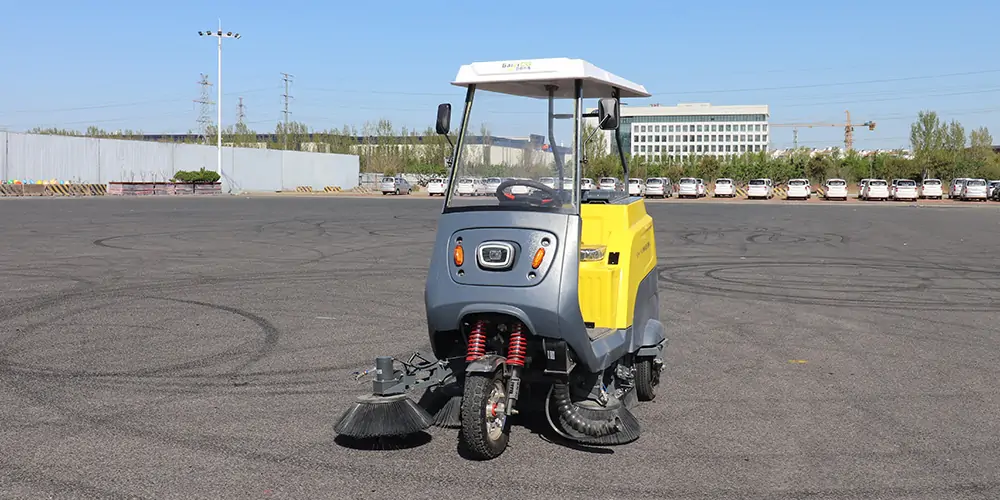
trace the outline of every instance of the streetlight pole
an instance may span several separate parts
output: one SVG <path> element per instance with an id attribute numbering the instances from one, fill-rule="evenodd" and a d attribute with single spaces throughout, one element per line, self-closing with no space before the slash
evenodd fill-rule
<path id="1" fill-rule="evenodd" d="M 242 37 L 239 33 L 227 32 L 222 32 L 221 19 L 219 21 L 219 28 L 216 32 L 210 31 L 198 31 L 199 36 L 209 36 L 218 38 L 218 51 L 217 112 L 217 173 L 222 177 L 222 38 L 229 38 L 238 39 Z"/>

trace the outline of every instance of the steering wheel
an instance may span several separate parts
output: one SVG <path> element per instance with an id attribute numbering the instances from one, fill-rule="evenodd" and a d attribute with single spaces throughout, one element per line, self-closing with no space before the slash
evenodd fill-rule
<path id="1" fill-rule="evenodd" d="M 501 203 L 521 203 L 541 207 L 548 206 L 554 203 L 559 197 L 556 191 L 546 185 L 534 180 L 528 179 L 513 179 L 502 182 L 496 190 L 496 196 Z M 535 192 L 521 195 L 517 195 L 505 191 L 509 188 L 518 185 L 536 189 L 542 193 Z"/>

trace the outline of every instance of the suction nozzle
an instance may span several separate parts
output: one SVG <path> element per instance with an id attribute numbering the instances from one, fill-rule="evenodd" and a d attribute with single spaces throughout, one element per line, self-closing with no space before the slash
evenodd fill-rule
<path id="1" fill-rule="evenodd" d="M 360 396 L 341 416 L 333 428 L 338 434 L 357 439 L 404 436 L 422 431 L 432 424 L 433 419 L 427 412 L 404 394 L 386 396 L 372 395 Z"/>

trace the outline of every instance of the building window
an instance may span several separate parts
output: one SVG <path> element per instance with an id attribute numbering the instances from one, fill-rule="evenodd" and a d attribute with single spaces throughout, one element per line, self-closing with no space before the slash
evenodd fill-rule
<path id="1" fill-rule="evenodd" d="M 725 142 L 731 142 L 731 135 L 728 135 L 728 133 L 725 137 Z"/>
<path id="2" fill-rule="evenodd" d="M 713 134 L 711 137 L 711 141 L 714 142 L 718 141 L 717 140 L 717 136 Z"/>
<path id="3" fill-rule="evenodd" d="M 755 142 L 760 142 L 761 139 L 761 135 L 759 134 L 755 134 Z"/>
<path id="4" fill-rule="evenodd" d="M 762 131 L 765 132 L 767 131 L 767 126 L 768 126 L 767 124 L 763 124 L 762 127 Z"/>
<path id="5" fill-rule="evenodd" d="M 760 124 L 756 124 L 755 127 L 755 132 L 760 132 L 761 130 L 761 126 Z"/>
<path id="6" fill-rule="evenodd" d="M 654 147 L 654 151 L 655 153 L 659 153 L 660 151 L 660 147 L 659 145 L 655 145 Z"/>
<path id="7" fill-rule="evenodd" d="M 700 125 L 697 125 L 697 132 L 702 132 L 702 125 L 698 124 Z"/>
<path id="8" fill-rule="evenodd" d="M 731 152 L 731 147 L 730 145 L 726 145 L 725 147 L 725 151 L 727 152 Z"/>
<path id="9" fill-rule="evenodd" d="M 711 144 L 711 152 L 715 153 L 716 151 L 717 153 L 717 147 L 714 143 L 712 146 Z"/>
<path id="10" fill-rule="evenodd" d="M 747 146 L 745 144 L 741 144 L 743 145 L 740 145 L 740 152 L 746 152 L 747 148 L 746 150 Z"/>
<path id="11" fill-rule="evenodd" d="M 713 124 L 711 126 L 711 130 L 712 132 L 716 132 L 717 130 L 717 125 Z"/>
<path id="12" fill-rule="evenodd" d="M 726 131 L 728 132 L 732 131 L 732 126 L 731 124 L 727 124 L 726 127 Z"/>
<path id="13" fill-rule="evenodd" d="M 762 136 L 763 142 L 765 142 L 765 144 L 768 140 L 767 135 L 765 134 L 763 135 Z"/>
<path id="14" fill-rule="evenodd" d="M 670 124 L 668 132 L 674 132 L 674 127 L 675 126 L 671 125 Z"/>

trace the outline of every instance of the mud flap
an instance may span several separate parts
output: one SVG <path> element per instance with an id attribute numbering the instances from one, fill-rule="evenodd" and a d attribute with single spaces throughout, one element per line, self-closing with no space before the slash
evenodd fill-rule
<path id="1" fill-rule="evenodd" d="M 465 371 L 467 373 L 491 373 L 495 372 L 497 368 L 506 366 L 506 358 L 498 355 L 486 355 L 468 364 Z"/>

